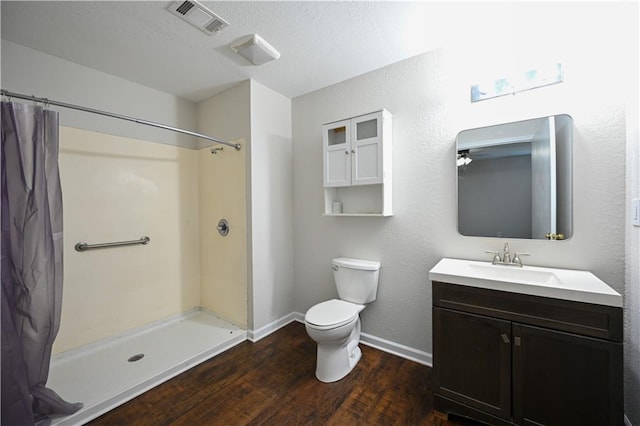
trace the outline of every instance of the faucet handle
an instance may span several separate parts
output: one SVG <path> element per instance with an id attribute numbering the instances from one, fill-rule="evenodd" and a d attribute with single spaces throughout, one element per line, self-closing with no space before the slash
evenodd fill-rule
<path id="1" fill-rule="evenodd" d="M 494 256 L 492 260 L 492 264 L 494 264 L 501 263 L 502 261 L 498 251 L 493 250 L 491 251 L 485 251 L 485 253 L 493 254 Z"/>
<path id="2" fill-rule="evenodd" d="M 520 256 L 528 256 L 531 254 L 525 253 L 520 253 L 514 252 L 514 255 L 511 261 L 511 263 L 516 265 L 520 267 L 524 266 L 523 265 L 522 260 L 521 262 Z"/>

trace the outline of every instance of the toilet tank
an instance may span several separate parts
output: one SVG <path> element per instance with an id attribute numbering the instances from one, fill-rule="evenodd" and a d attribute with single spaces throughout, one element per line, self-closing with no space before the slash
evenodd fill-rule
<path id="1" fill-rule="evenodd" d="M 375 301 L 377 294 L 380 264 L 381 262 L 349 258 L 337 258 L 332 260 L 332 268 L 335 282 L 340 299 L 359 304 L 363 304 Z"/>

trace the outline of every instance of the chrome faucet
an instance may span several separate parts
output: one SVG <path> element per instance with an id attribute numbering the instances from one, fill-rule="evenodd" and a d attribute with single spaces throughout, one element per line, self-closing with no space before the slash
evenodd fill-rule
<path id="1" fill-rule="evenodd" d="M 524 267 L 520 256 L 527 256 L 530 254 L 524 253 L 520 253 L 514 252 L 513 257 L 511 254 L 508 242 L 505 242 L 502 255 L 502 257 L 498 251 L 487 251 L 485 252 L 493 254 L 492 265 L 500 265 L 511 266 Z"/>
<path id="2" fill-rule="evenodd" d="M 511 256 L 508 242 L 505 242 L 503 250 L 502 261 L 502 262 L 507 264 L 511 263 Z"/>

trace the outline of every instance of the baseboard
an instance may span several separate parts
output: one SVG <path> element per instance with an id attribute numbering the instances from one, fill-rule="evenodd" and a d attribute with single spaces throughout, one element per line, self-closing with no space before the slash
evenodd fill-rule
<path id="1" fill-rule="evenodd" d="M 257 330 L 247 330 L 247 336 L 248 340 L 254 343 L 271 334 L 283 327 L 296 320 L 295 313 L 291 313 L 266 325 L 262 327 Z"/>
<path id="2" fill-rule="evenodd" d="M 394 342 L 384 339 L 365 333 L 361 333 L 360 343 L 377 349 L 427 366 L 432 367 L 432 354 L 422 351 Z M 304 314 L 296 312 L 292 314 L 296 322 L 304 323 Z"/>
<path id="3" fill-rule="evenodd" d="M 377 349 L 427 366 L 432 367 L 432 354 L 422 351 L 394 342 L 384 339 L 365 333 L 361 333 L 361 343 L 363 344 Z"/>

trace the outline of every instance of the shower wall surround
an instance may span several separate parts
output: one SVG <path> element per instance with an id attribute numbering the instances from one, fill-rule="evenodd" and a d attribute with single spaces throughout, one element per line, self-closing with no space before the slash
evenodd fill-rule
<path id="1" fill-rule="evenodd" d="M 198 151 L 67 127 L 60 128 L 60 163 L 64 208 L 64 247 L 65 275 L 61 327 L 53 352 L 60 352 L 177 314 L 200 305 L 199 234 L 198 213 Z M 152 239 L 148 245 L 111 248 L 78 253 L 73 247 L 79 240 L 91 243 L 136 239 L 145 234 Z"/>
<path id="2" fill-rule="evenodd" d="M 249 113 L 249 104 L 250 92 L 249 83 L 245 82 L 223 92 L 198 104 L 198 130 L 204 133 L 209 132 L 218 134 L 222 138 L 234 141 L 241 137 L 242 150 L 236 151 L 226 147 L 214 156 L 205 148 L 199 153 L 200 215 L 200 252 L 201 296 L 202 306 L 244 327 L 247 325 L 247 261 L 247 187 L 246 183 L 247 169 L 247 160 L 250 150 L 251 123 Z M 229 235 L 221 237 L 216 228 L 220 219 L 228 219 L 230 227 Z"/>
<path id="3" fill-rule="evenodd" d="M 218 134 L 222 138 L 235 141 L 240 137 L 242 148 L 239 152 L 226 147 L 213 156 L 207 148 L 199 152 L 199 181 L 200 201 L 199 208 L 201 237 L 200 242 L 201 302 L 206 308 L 243 327 L 247 327 L 247 288 L 248 284 L 247 263 L 247 173 L 246 166 L 250 148 L 249 82 L 245 82 L 221 93 L 198 104 L 198 130 L 204 133 L 208 132 Z M 224 218 L 230 222 L 230 233 L 224 238 L 219 235 L 216 228 L 219 220 Z"/>
<path id="4" fill-rule="evenodd" d="M 242 182 L 248 174 L 246 168 L 234 168 L 234 174 L 200 186 L 200 179 L 211 177 L 208 170 L 200 177 L 200 168 L 213 157 L 206 148 L 200 152 L 176 147 L 190 145 L 180 134 L 71 110 L 61 112 L 61 161 L 65 210 L 65 286 L 61 329 L 53 350 L 58 353 L 174 315 L 196 306 L 202 306 L 242 326 L 247 325 L 247 298 L 246 259 L 233 262 L 236 282 L 230 283 L 228 269 L 210 268 L 211 264 L 226 265 L 235 251 L 206 251 L 217 238 L 207 231 L 208 220 L 217 222 L 219 213 L 200 210 L 204 200 L 216 206 L 215 196 L 226 193 L 246 201 L 246 189 Z M 2 40 L 2 87 L 111 111 L 196 131 L 213 134 L 224 139 L 247 138 L 242 151 L 220 152 L 210 166 L 219 170 L 219 164 L 238 152 L 245 161 L 249 152 L 249 81 L 197 105 L 172 95 L 6 41 Z M 73 246 L 78 241 L 103 242 L 142 237 L 142 230 L 149 227 L 150 245 L 99 250 L 83 253 L 74 252 Z M 239 238 L 246 228 L 246 216 L 230 217 L 232 235 Z M 220 289 L 220 279 L 230 286 Z M 201 270 L 201 256 L 208 263 Z M 47 70 L 47 78 L 42 78 L 43 70 Z M 233 97 L 237 108 L 231 108 Z"/>
<path id="5" fill-rule="evenodd" d="M 211 183 L 211 191 L 204 189 L 200 194 L 211 203 L 210 194 L 226 192 L 245 201 L 245 217 L 228 217 L 232 228 L 231 235 L 238 236 L 243 226 L 247 233 L 244 247 L 251 251 L 244 254 L 244 260 L 237 257 L 225 262 L 215 251 L 209 252 L 204 239 L 196 256 L 201 259 L 201 304 L 208 309 L 216 312 L 222 306 L 220 315 L 238 324 L 261 330 L 260 335 L 270 332 L 281 324 L 280 319 L 292 313 L 294 292 L 293 269 L 293 234 L 292 181 L 291 100 L 252 80 L 246 81 L 198 104 L 92 69 L 3 40 L 2 45 L 2 87 L 25 93 L 32 93 L 81 105 L 91 106 L 214 135 L 227 140 L 244 139 L 243 153 L 245 161 L 243 171 L 234 167 L 234 174 L 225 176 L 223 180 Z M 61 116 L 61 125 L 112 135 L 172 145 L 189 145 L 174 133 L 66 109 Z M 224 264 L 234 264 L 237 282 L 217 295 L 220 283 L 211 284 L 217 273 L 228 278 L 229 271 L 215 267 Z M 220 219 L 218 211 L 201 211 L 197 205 L 203 235 L 211 235 L 206 226 Z M 202 157 L 215 168 L 234 152 L 223 151 L 212 159 Z M 199 182 L 194 182 L 194 188 L 202 189 Z M 47 78 L 42 78 L 43 70 L 47 71 Z"/>
<path id="6" fill-rule="evenodd" d="M 211 154 L 209 149 L 199 150 L 199 176 L 200 200 L 199 204 L 200 222 L 200 261 L 201 283 L 201 305 L 211 311 L 243 327 L 247 327 L 247 239 L 245 185 L 245 168 L 246 142 L 242 139 L 233 141 L 239 143 L 244 147 L 239 151 L 227 148 L 215 155 Z M 223 218 L 228 220 L 230 229 L 229 234 L 223 237 L 217 232 L 218 221 Z"/>

